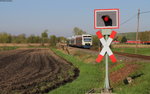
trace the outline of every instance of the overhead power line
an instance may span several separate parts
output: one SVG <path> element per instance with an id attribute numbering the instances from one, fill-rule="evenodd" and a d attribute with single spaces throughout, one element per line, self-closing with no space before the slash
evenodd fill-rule
<path id="1" fill-rule="evenodd" d="M 141 13 L 139 14 L 150 13 L 150 11 L 147 11 L 143 12 L 139 12 Z"/>
<path id="2" fill-rule="evenodd" d="M 133 19 L 138 15 L 136 14 L 134 15 L 120 24 L 121 25 L 125 24 Z M 141 14 L 150 13 L 150 11 L 147 11 L 143 12 L 138 13 Z"/>
<path id="3" fill-rule="evenodd" d="M 120 24 L 121 25 L 122 25 L 130 21 L 136 17 L 138 15 L 136 14 L 134 15 Z"/>

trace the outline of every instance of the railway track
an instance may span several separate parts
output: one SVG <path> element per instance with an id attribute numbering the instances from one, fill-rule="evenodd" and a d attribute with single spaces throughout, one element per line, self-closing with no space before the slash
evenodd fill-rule
<path id="1" fill-rule="evenodd" d="M 114 52 L 115 54 L 125 56 L 130 57 L 143 59 L 148 60 L 150 60 L 150 56 L 141 55 L 137 54 L 132 54 L 120 52 Z"/>
<path id="2" fill-rule="evenodd" d="M 150 60 L 150 56 L 141 55 L 137 54 L 133 54 L 120 52 L 115 52 L 113 53 L 120 56 L 124 56 L 134 58 L 142 59 L 146 60 Z M 86 49 L 81 48 L 69 47 L 71 48 L 81 50 L 86 52 L 90 54 L 97 54 L 98 56 L 99 53 L 100 52 L 96 50 Z"/>

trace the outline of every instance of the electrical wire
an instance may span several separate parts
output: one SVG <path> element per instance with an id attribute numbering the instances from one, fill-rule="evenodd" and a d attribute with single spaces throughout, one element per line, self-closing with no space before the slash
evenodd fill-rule
<path id="1" fill-rule="evenodd" d="M 141 13 L 139 14 L 150 13 L 150 11 L 147 11 L 143 12 L 139 12 Z"/>
<path id="2" fill-rule="evenodd" d="M 130 21 L 136 17 L 138 15 L 136 14 L 134 15 L 120 24 L 121 25 L 122 25 Z"/>
<path id="3" fill-rule="evenodd" d="M 138 15 L 136 14 L 134 15 L 120 24 L 121 25 L 125 24 L 133 19 Z M 149 13 L 150 13 L 150 11 L 146 11 L 144 12 L 140 12 L 140 14 Z"/>

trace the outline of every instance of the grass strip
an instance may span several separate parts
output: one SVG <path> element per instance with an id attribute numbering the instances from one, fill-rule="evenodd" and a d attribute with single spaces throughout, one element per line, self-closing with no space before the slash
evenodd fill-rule
<path id="1" fill-rule="evenodd" d="M 14 50 L 20 47 L 14 46 L 1 46 L 0 49 L 0 51 L 3 51 Z"/>
<path id="2" fill-rule="evenodd" d="M 150 63 L 139 62 L 141 63 L 136 63 L 143 66 L 139 69 L 139 70 L 134 73 L 133 73 L 129 76 L 134 77 L 133 83 L 132 84 L 128 84 L 126 85 L 122 83 L 118 84 L 115 88 L 115 92 L 118 94 L 150 94 L 150 73 L 149 71 L 150 67 Z"/>
<path id="3" fill-rule="evenodd" d="M 79 76 L 76 80 L 71 83 L 67 83 L 67 84 L 58 88 L 54 90 L 49 92 L 48 94 L 83 94 L 93 88 L 98 88 L 103 86 L 103 81 L 102 74 L 103 76 L 103 71 L 101 71 L 102 69 L 103 63 L 99 64 L 89 64 L 85 63 L 80 60 L 79 60 L 75 57 L 74 56 L 65 54 L 58 50 L 54 49 L 52 49 L 56 54 L 62 57 L 68 61 L 73 63 L 73 65 L 75 65 L 80 71 Z"/>
<path id="4" fill-rule="evenodd" d="M 114 51 L 128 53 L 135 54 L 135 48 L 113 48 L 112 50 Z M 136 55 L 137 54 L 150 56 L 150 48 L 138 48 L 137 51 Z"/>

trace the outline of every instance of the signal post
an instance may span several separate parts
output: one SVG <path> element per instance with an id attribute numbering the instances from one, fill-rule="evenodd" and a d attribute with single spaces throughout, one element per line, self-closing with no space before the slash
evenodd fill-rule
<path id="1" fill-rule="evenodd" d="M 110 46 L 110 45 L 114 38 L 117 33 L 116 31 L 112 30 L 113 29 L 118 29 L 119 27 L 119 9 L 95 9 L 94 12 L 94 28 L 97 29 L 101 29 L 95 33 L 98 37 L 103 46 L 102 50 L 101 51 L 97 57 L 96 62 L 99 63 L 102 61 L 103 57 L 105 57 L 105 76 L 104 89 L 102 89 L 101 94 L 111 94 L 112 92 L 110 85 L 109 78 L 109 72 L 108 68 L 109 63 L 107 62 L 109 62 L 108 57 L 108 55 L 110 59 L 113 63 L 117 62 L 117 60 L 114 55 L 109 46 Z M 91 94 L 93 93 L 88 93 Z M 96 93 L 99 94 L 101 93 Z M 94 94 L 96 94 L 95 92 Z"/>

